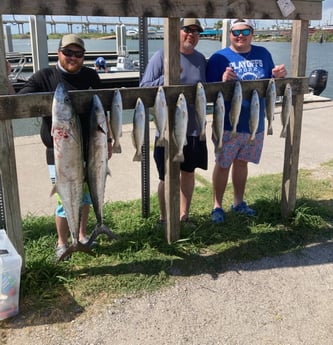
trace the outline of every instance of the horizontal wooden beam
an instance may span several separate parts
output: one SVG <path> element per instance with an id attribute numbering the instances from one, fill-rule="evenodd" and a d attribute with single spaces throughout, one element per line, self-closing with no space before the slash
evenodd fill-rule
<path id="1" fill-rule="evenodd" d="M 51 116 L 51 112 L 53 96 L 54 92 L 39 93 L 20 95 L 0 95 L 0 120 L 25 118 L 47 116 Z M 111 105 L 114 89 L 106 89 L 94 90 L 93 89 L 82 91 L 69 91 L 74 107 L 77 112 L 82 112 L 89 108 L 93 93 L 98 94 L 106 110 L 111 109 Z M 154 103 L 157 87 L 148 87 L 146 88 L 139 87 L 135 88 L 120 88 L 124 109 L 134 109 L 138 97 L 141 98 L 146 107 L 152 107 Z M 167 101 L 170 104 L 175 104 L 180 93 L 183 92 L 188 102 L 194 104 L 195 92 L 196 87 L 193 85 L 174 85 L 164 87 Z M 291 83 L 294 95 L 308 93 L 308 78 L 304 77 L 297 77 L 295 78 L 285 78 L 276 80 L 277 95 L 283 94 L 286 83 Z M 230 100 L 233 94 L 234 82 L 230 82 L 224 83 L 220 82 L 204 84 L 206 94 L 207 102 L 214 102 L 218 91 L 221 90 L 224 96 L 225 100 Z M 241 82 L 243 93 L 243 97 L 249 99 L 253 89 L 256 89 L 261 97 L 264 97 L 269 79 L 264 80 L 246 81 Z"/>
<path id="2" fill-rule="evenodd" d="M 35 15 L 61 15 L 84 16 L 137 17 L 164 17 L 175 18 L 180 17 L 217 18 L 233 18 L 242 17 L 256 19 L 286 19 L 309 20 L 320 20 L 322 15 L 322 0 L 302 1 L 291 1 L 297 9 L 286 18 L 283 16 L 275 0 L 202 0 L 204 1 L 193 0 L 110 0 L 106 2 L 101 0 L 78 0 L 74 1 L 62 0 L 43 1 L 37 0 L 24 1 L 22 0 L 1 0 L 0 14 Z"/>

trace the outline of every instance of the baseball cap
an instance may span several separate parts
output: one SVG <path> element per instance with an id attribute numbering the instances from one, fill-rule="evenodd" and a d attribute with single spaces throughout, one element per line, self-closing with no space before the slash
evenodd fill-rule
<path id="1" fill-rule="evenodd" d="M 74 34 L 68 34 L 63 36 L 59 43 L 59 49 L 62 48 L 64 48 L 70 45 L 76 45 L 81 48 L 85 51 L 84 41 L 78 36 Z"/>
<path id="2" fill-rule="evenodd" d="M 180 23 L 180 24 L 182 28 L 184 27 L 193 26 L 197 26 L 200 32 L 202 32 L 204 31 L 199 20 L 195 18 L 183 18 Z"/>
<path id="3" fill-rule="evenodd" d="M 249 27 L 253 30 L 254 30 L 254 26 L 251 20 L 249 19 L 241 19 L 237 18 L 239 19 L 234 19 L 231 21 L 230 30 L 234 29 L 238 26 L 242 26 L 245 25 Z"/>
<path id="4" fill-rule="evenodd" d="M 105 59 L 102 57 L 98 57 L 95 62 L 95 65 L 98 66 L 105 67 L 106 63 Z"/>

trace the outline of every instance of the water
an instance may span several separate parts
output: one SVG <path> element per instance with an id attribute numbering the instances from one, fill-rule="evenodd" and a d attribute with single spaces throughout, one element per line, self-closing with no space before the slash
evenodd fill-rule
<path id="1" fill-rule="evenodd" d="M 328 79 L 326 89 L 322 92 L 321 96 L 327 97 L 333 99 L 333 84 L 330 80 L 333 76 L 333 43 L 314 43 L 310 42 L 308 46 L 306 76 L 309 76 L 312 71 L 316 69 L 324 69 L 328 71 Z M 275 64 L 285 64 L 288 71 L 290 68 L 290 56 L 291 42 L 254 42 L 254 44 L 264 46 L 271 52 Z M 37 118 L 31 119 L 21 119 L 13 121 L 14 136 L 18 136 L 31 135 L 39 133 L 40 123 L 41 119 Z M 86 48 L 89 51 L 116 51 L 116 40 L 85 40 Z M 212 55 L 215 51 L 221 48 L 221 42 L 212 40 L 200 40 L 197 49 L 204 54 L 207 58 Z M 13 41 L 14 52 L 31 52 L 30 39 L 17 39 Z M 163 40 L 150 40 L 148 44 L 149 59 L 155 51 L 163 47 Z M 128 39 L 126 43 L 127 50 L 139 50 L 139 44 L 138 40 L 133 39 Z M 48 52 L 56 52 L 58 48 L 59 40 L 48 40 Z M 133 59 L 138 59 L 138 56 L 133 56 Z M 131 118 L 131 114 L 129 114 L 128 118 Z"/>

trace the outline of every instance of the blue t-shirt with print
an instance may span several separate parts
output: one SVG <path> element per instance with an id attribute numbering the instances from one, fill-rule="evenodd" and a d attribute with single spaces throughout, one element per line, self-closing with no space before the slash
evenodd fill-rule
<path id="1" fill-rule="evenodd" d="M 207 82 L 213 82 L 222 81 L 222 76 L 227 67 L 231 67 L 237 75 L 237 78 L 242 81 L 271 78 L 274 65 L 272 57 L 267 49 L 259 46 L 251 45 L 251 49 L 250 52 L 242 54 L 234 52 L 229 46 L 214 53 L 208 60 L 206 78 Z M 240 117 L 236 132 L 250 133 L 249 124 L 251 99 L 243 99 Z M 265 124 L 265 98 L 260 98 L 260 118 L 257 133 L 263 132 Z M 231 101 L 225 101 L 225 110 L 226 112 L 224 128 L 226 130 L 232 130 L 229 118 L 229 113 L 231 105 Z"/>

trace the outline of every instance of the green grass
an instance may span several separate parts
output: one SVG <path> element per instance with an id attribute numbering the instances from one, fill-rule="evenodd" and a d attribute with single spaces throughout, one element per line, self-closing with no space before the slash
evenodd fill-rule
<path id="1" fill-rule="evenodd" d="M 212 192 L 210 182 L 200 177 L 200 187 L 196 188 L 191 209 L 191 215 L 197 228 L 181 228 L 181 239 L 172 245 L 166 244 L 164 232 L 155 225 L 158 218 L 158 204 L 156 195 L 151 198 L 151 214 L 149 218 L 141 218 L 141 201 L 106 203 L 105 208 L 105 223 L 114 230 L 121 240 L 110 242 L 103 235 L 98 238 L 99 246 L 95 249 L 96 257 L 92 257 L 82 253 L 75 252 L 70 261 L 56 264 L 54 260 L 54 250 L 56 239 L 56 232 L 53 217 L 26 217 L 23 222 L 26 260 L 26 266 L 21 281 L 21 313 L 34 320 L 39 317 L 70 319 L 73 313 L 77 313 L 94 303 L 110 303 L 119 296 L 138 294 L 159 289 L 173 283 L 175 277 L 183 277 L 207 273 L 215 276 L 229 268 L 228 263 L 252 260 L 298 250 L 308 244 L 333 239 L 333 178 L 318 179 L 312 176 L 310 171 L 300 171 L 298 180 L 297 203 L 295 211 L 288 220 L 282 220 L 280 212 L 281 174 L 269 175 L 249 179 L 247 184 L 246 199 L 249 205 L 258 211 L 258 215 L 251 218 L 233 214 L 227 211 L 226 222 L 222 225 L 211 225 L 210 216 L 212 204 Z M 224 205 L 230 205 L 232 198 L 232 187 L 228 185 Z M 95 224 L 94 215 L 91 211 L 89 222 L 90 230 Z M 333 161 L 322 168 L 332 169 Z"/>

